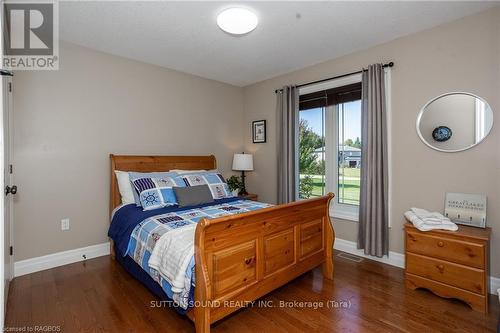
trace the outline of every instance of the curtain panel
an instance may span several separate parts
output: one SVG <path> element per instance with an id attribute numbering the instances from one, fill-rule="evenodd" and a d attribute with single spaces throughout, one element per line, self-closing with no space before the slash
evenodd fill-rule
<path id="1" fill-rule="evenodd" d="M 364 249 L 364 254 L 380 257 L 388 255 L 389 249 L 388 210 L 388 163 L 387 140 L 387 122 L 385 92 L 384 70 L 381 64 L 370 65 L 362 75 L 362 137 L 361 180 L 358 237 L 357 245 L 359 249 Z"/>
<path id="2" fill-rule="evenodd" d="M 278 179 L 278 204 L 288 203 L 296 200 L 298 196 L 298 160 L 297 156 L 298 148 L 299 108 L 299 89 L 295 86 L 284 86 L 282 90 L 277 93 L 277 125 Z"/>

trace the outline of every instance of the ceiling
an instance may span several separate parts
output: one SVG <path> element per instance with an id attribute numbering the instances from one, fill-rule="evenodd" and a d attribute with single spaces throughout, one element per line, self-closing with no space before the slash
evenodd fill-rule
<path id="1" fill-rule="evenodd" d="M 233 37 L 220 30 L 216 24 L 216 15 L 223 9 L 231 6 L 237 2 L 112 2 L 60 2 L 60 39 L 105 52 L 177 70 L 239 86 L 244 86 L 363 49 L 418 31 L 487 9 L 498 4 L 494 2 L 283 2 L 247 2 L 238 4 L 252 8 L 259 16 L 259 26 L 246 36 Z"/>

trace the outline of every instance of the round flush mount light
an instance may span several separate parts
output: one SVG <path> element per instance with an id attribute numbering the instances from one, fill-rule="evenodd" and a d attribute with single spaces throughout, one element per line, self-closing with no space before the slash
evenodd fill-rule
<path id="1" fill-rule="evenodd" d="M 217 25 L 224 31 L 230 34 L 235 35 L 241 35 L 246 34 L 254 30 L 258 24 L 258 20 L 257 15 L 253 12 L 245 8 L 233 7 L 224 10 L 218 14 L 217 19 Z"/>

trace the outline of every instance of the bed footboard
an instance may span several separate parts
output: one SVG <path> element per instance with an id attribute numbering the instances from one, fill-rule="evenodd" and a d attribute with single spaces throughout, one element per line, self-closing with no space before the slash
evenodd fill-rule
<path id="1" fill-rule="evenodd" d="M 324 278 L 333 279 L 333 251 L 334 233 L 329 216 L 329 203 L 334 195 L 330 192 L 327 196 L 280 205 L 256 211 L 208 220 L 204 219 L 198 223 L 195 236 L 196 281 L 195 294 L 195 306 L 189 316 L 195 321 L 196 333 L 209 332 L 211 324 L 286 283 L 322 263 Z"/>

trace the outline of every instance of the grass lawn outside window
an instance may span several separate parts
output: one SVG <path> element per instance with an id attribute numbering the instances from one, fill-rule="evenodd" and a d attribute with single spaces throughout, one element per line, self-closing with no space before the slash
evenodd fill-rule
<path id="1" fill-rule="evenodd" d="M 339 201 L 339 203 L 355 205 L 359 205 L 360 185 L 360 168 L 346 168 L 339 168 L 339 187 L 335 194 Z M 313 180 L 313 188 L 311 197 L 315 197 L 324 195 L 326 191 L 325 186 L 325 175 L 300 174 L 300 180 L 307 176 L 311 177 Z"/>

